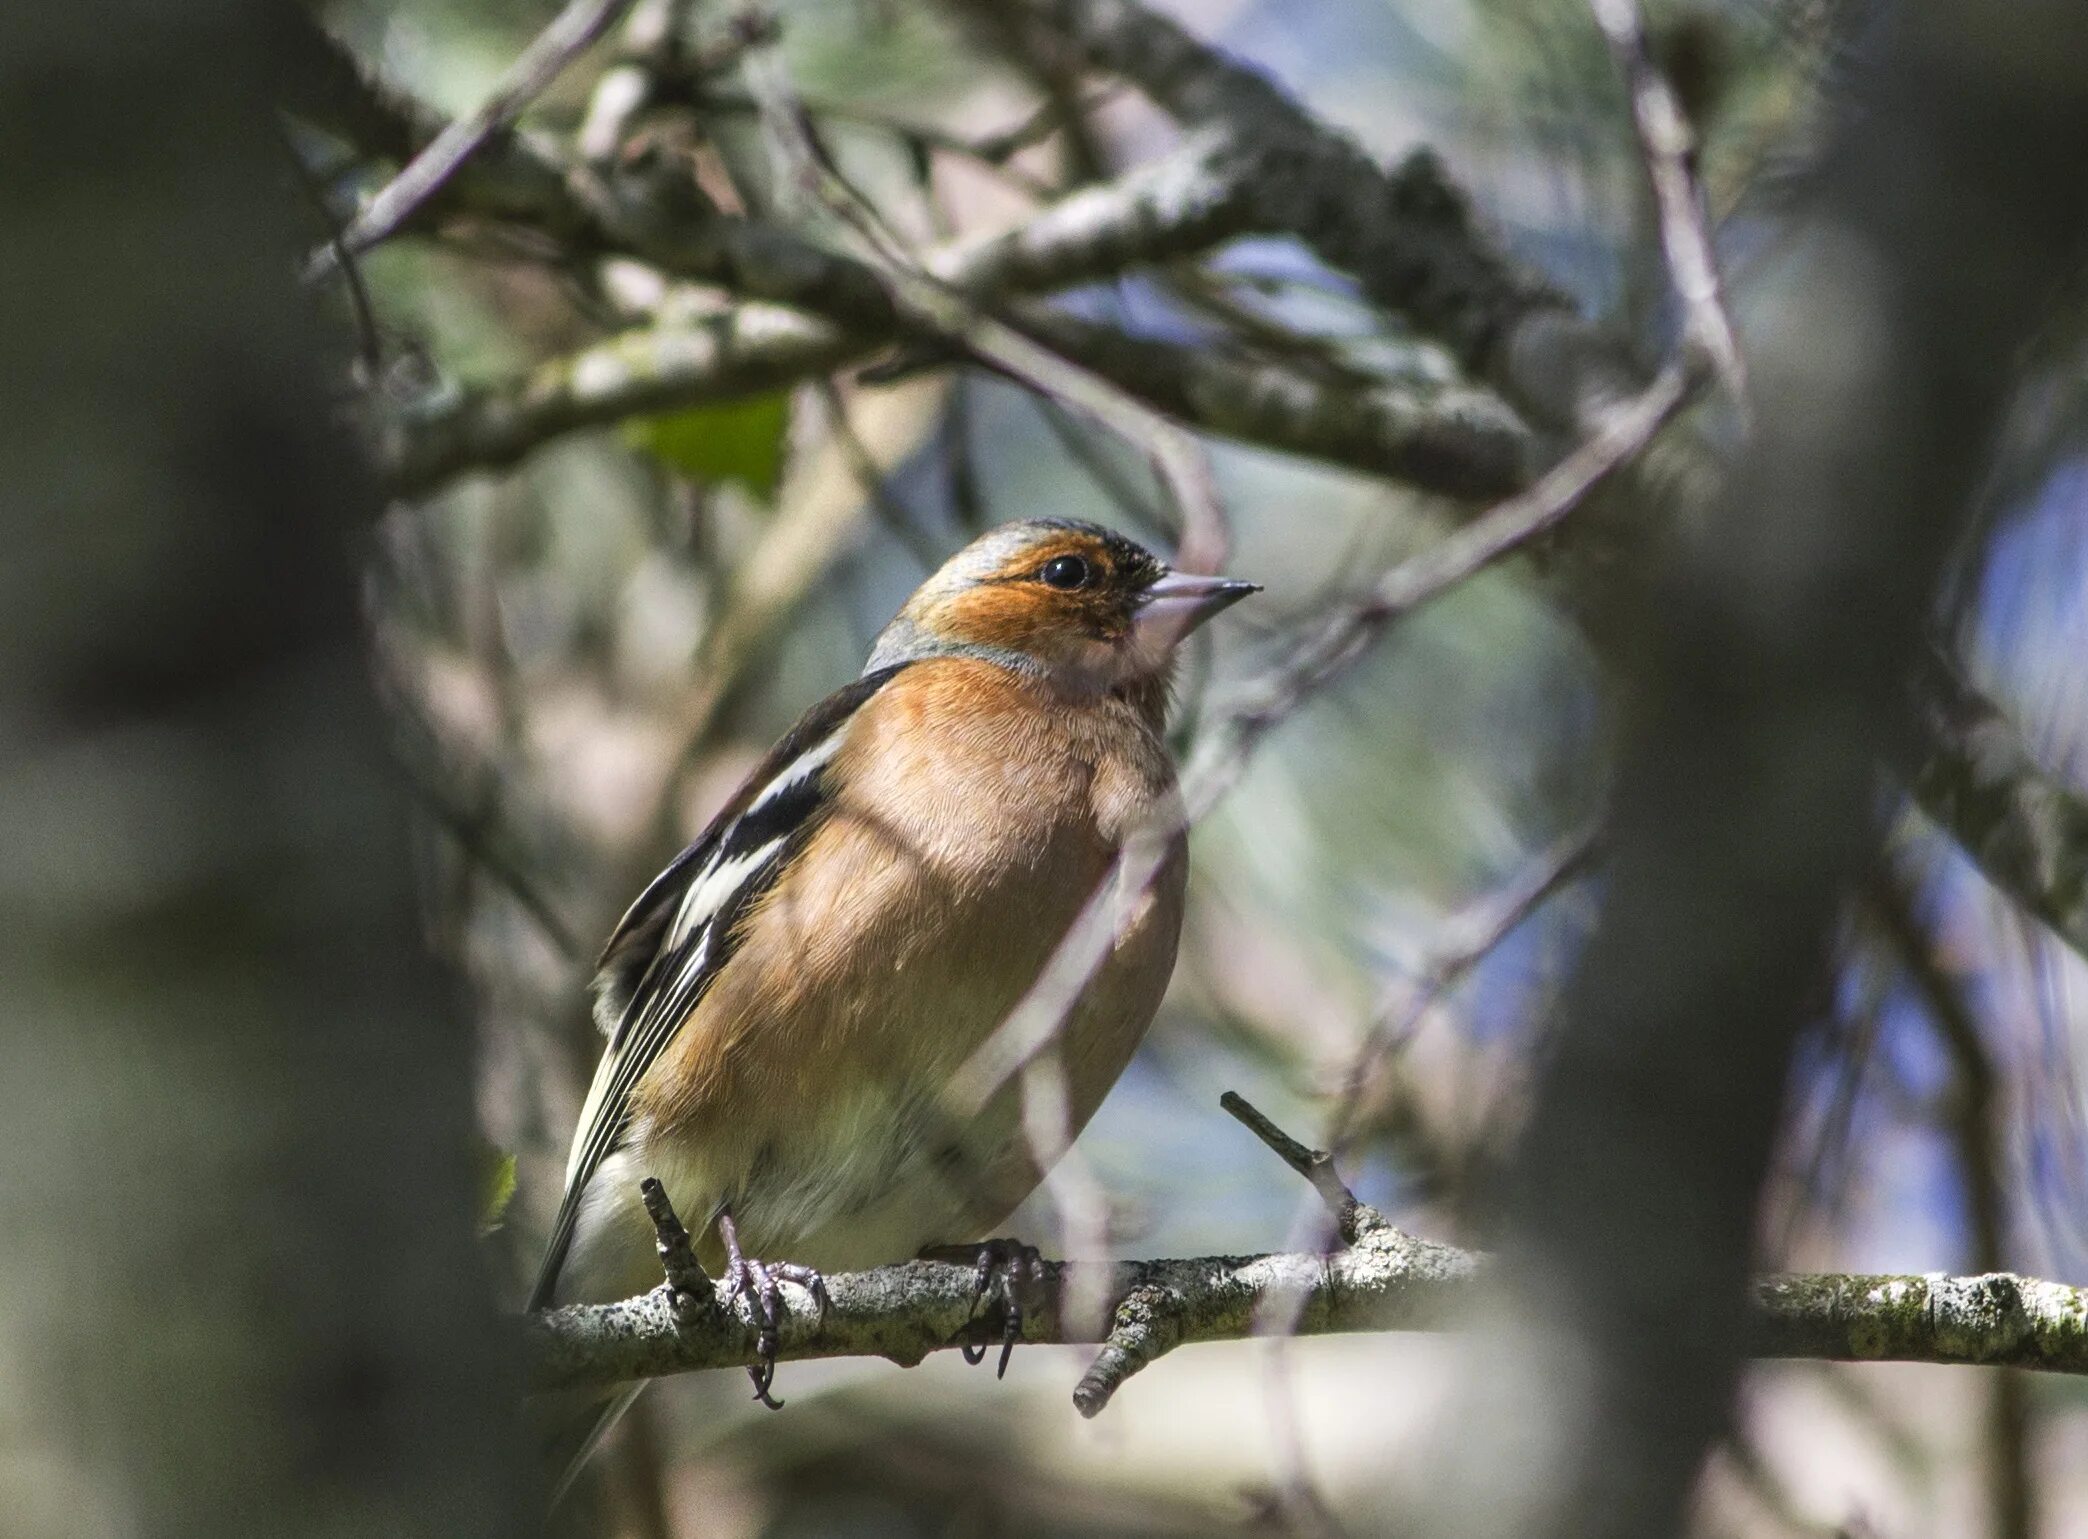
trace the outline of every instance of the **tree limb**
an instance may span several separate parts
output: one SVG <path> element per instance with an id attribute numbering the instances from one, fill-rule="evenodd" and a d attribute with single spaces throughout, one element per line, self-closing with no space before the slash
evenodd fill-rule
<path id="1" fill-rule="evenodd" d="M 1011 323 L 1134 396 L 1194 428 L 1400 480 L 1424 489 L 1467 498 L 1501 495 L 1526 483 L 1538 451 L 1528 429 L 1490 393 L 1467 388 L 1425 389 L 1387 382 L 1368 389 L 1325 384 L 1284 366 L 1231 358 L 1214 349 L 1140 337 L 1039 306 L 1005 306 Z M 705 318 L 634 330 L 545 364 L 521 381 L 458 393 L 425 410 L 385 421 L 377 430 L 389 484 L 400 495 L 422 494 L 461 472 L 510 464 L 560 435 L 635 415 L 745 396 L 860 363 L 893 338 L 890 330 L 851 326 L 783 305 L 746 302 Z"/>
<path id="2" fill-rule="evenodd" d="M 1237 1095 L 1227 1094 L 1224 1107 L 1316 1188 L 1336 1216 L 1347 1248 L 1330 1255 L 1292 1253 L 1123 1261 L 1109 1269 L 1105 1330 L 1066 1307 L 1074 1268 L 1063 1262 L 1042 1263 L 1035 1303 L 1025 1308 L 1022 1339 L 1035 1344 L 1100 1344 L 1101 1350 L 1073 1393 L 1082 1415 L 1097 1415 L 1127 1379 L 1180 1345 L 1254 1337 L 1265 1305 L 1281 1301 L 1297 1335 L 1443 1330 L 1457 1325 L 1479 1301 L 1491 1270 L 1490 1257 L 1405 1234 L 1347 1190 L 1323 1153 L 1300 1145 Z M 2004 1365 L 2088 1376 L 2088 1289 L 2001 1273 L 1964 1278 L 1936 1274 L 1779 1274 L 1753 1284 L 1753 1351 L 1759 1356 Z M 524 1321 L 535 1390 L 591 1387 L 750 1362 L 759 1326 L 750 1303 L 714 1282 L 714 1307 L 699 1307 L 705 1280 L 689 1254 L 687 1236 L 654 1182 L 645 1195 L 676 1278 L 641 1296 L 612 1304 L 567 1306 Z M 977 1339 L 976 1268 L 937 1261 L 916 1261 L 828 1277 L 825 1312 L 796 1290 L 784 1290 L 777 1357 L 788 1360 L 875 1355 L 906 1365 Z"/>
<path id="3" fill-rule="evenodd" d="M 427 206 L 531 224 L 579 255 L 625 253 L 672 276 L 720 285 L 750 303 L 703 321 L 632 331 L 543 366 L 523 380 L 453 395 L 380 427 L 380 454 L 396 492 L 421 493 L 464 469 L 502 466 L 559 434 L 641 413 L 763 390 L 855 363 L 906 334 L 903 313 L 874 267 L 765 223 L 726 216 L 701 204 L 670 170 L 643 161 L 605 179 L 584 168 L 564 168 L 531 141 L 509 134 L 489 146 Z M 1470 498 L 1502 495 L 1525 482 L 1539 457 L 1526 427 L 1486 391 L 1394 385 L 1336 388 L 1285 367 L 1234 360 L 1213 349 L 1143 338 L 1036 306 L 1005 311 L 1019 328 L 1120 388 L 1193 426 Z M 1233 142 L 1207 133 L 1116 182 L 1075 192 L 1007 233 L 926 252 L 923 265 L 941 282 L 978 301 L 1080 285 L 1202 251 L 1232 236 L 1267 227 L 1260 186 Z M 439 116 L 332 51 L 332 91 L 307 98 L 303 110 L 377 155 L 442 131 Z"/>
<path id="4" fill-rule="evenodd" d="M 1496 386 L 1519 411 L 1543 427 L 1585 435 L 1608 406 L 1643 387 L 1636 371 L 1611 337 L 1579 314 L 1567 297 L 1513 264 L 1480 231 L 1463 194 L 1431 151 L 1421 148 L 1387 171 L 1350 138 L 1324 123 L 1270 81 L 1135 0 L 952 0 L 954 6 L 1001 28 L 1020 27 L 1030 51 L 1119 74 L 1186 126 L 1224 129 L 1236 149 L 1234 172 L 1248 186 L 1262 228 L 1295 233 L 1331 265 L 1353 274 L 1371 298 L 1446 344 L 1474 375 Z"/>

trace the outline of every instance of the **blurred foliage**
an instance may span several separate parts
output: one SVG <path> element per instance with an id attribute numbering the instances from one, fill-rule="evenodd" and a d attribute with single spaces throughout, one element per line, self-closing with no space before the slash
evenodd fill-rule
<path id="1" fill-rule="evenodd" d="M 479 1180 L 478 1230 L 482 1238 L 500 1228 L 517 1188 L 517 1162 L 514 1155 L 500 1150 L 488 1144 L 478 1150 Z"/>
<path id="2" fill-rule="evenodd" d="M 633 445 L 653 455 L 680 476 L 706 485 L 736 484 L 762 502 L 772 500 L 782 476 L 789 421 L 789 394 L 777 392 L 742 401 L 696 408 L 634 420 L 626 425 L 625 434 Z"/>

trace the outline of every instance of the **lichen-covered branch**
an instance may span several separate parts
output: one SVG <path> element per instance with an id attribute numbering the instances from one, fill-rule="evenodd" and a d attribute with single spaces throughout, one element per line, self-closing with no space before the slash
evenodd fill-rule
<path id="1" fill-rule="evenodd" d="M 1961 1276 L 1918 1274 L 1784 1274 L 1763 1279 L 1755 1284 L 1753 1350 L 1759 1356 L 1855 1361 L 1911 1361 L 2012 1367 L 2088 1375 L 2088 1288 L 2005 1273 Z"/>
<path id="2" fill-rule="evenodd" d="M 1178 23 L 1131 0 L 952 0 L 1000 29 L 1020 28 L 1027 51 L 1122 76 L 1185 125 L 1227 132 L 1234 147 L 1233 173 L 1243 183 L 1261 229 L 1294 233 L 1331 265 L 1353 274 L 1372 299 L 1448 345 L 1473 374 L 1498 388 L 1518 410 L 1546 428 L 1584 433 L 1605 408 L 1642 386 L 1614 339 L 1583 317 L 1562 294 L 1510 262 L 1479 229 L 1466 198 L 1431 151 L 1419 150 L 1389 170 L 1256 72 L 1192 36 Z"/>
<path id="3" fill-rule="evenodd" d="M 1081 1381 L 1076 1400 L 1084 1415 L 1099 1412 L 1122 1381 L 1180 1345 L 1249 1338 L 1265 1302 L 1279 1295 L 1297 1301 L 1297 1335 L 1446 1329 L 1468 1313 L 1486 1276 L 1486 1257 L 1410 1236 L 1386 1225 L 1365 1230 L 1355 1245 L 1328 1256 L 1283 1253 L 1120 1262 L 1110 1272 L 1111 1316 L 1096 1363 Z M 1997 1272 L 1983 1276 L 1800 1274 L 1765 1277 L 1755 1288 L 1754 1352 L 1767 1357 L 1998 1365 L 2088 1375 L 2088 1289 Z M 555 1310 L 527 1320 L 534 1383 L 538 1389 L 590 1386 L 750 1362 L 757 1328 L 744 1299 L 678 1311 L 666 1285 L 631 1301 Z M 975 1272 L 968 1266 L 919 1261 L 827 1278 L 830 1306 L 822 1322 L 810 1300 L 787 1290 L 778 1358 L 782 1360 L 879 1355 L 906 1365 L 973 1339 Z M 1029 1343 L 1094 1344 L 1095 1332 L 1073 1329 L 1061 1307 L 1070 1268 L 1051 1261 L 1043 1269 L 1044 1306 L 1026 1312 L 1022 1339 Z"/>
<path id="4" fill-rule="evenodd" d="M 1325 383 L 1282 365 L 1233 358 L 1213 349 L 1140 337 L 1038 306 L 1017 306 L 1007 312 L 1017 327 L 1136 397 L 1189 425 L 1235 439 L 1399 479 L 1425 489 L 1463 497 L 1502 495 L 1526 482 L 1538 450 L 1529 430 L 1492 395 L 1465 387 L 1431 389 L 1386 383 L 1366 388 Z M 544 365 L 519 382 L 457 393 L 428 409 L 379 424 L 379 453 L 394 491 L 420 493 L 463 471 L 506 465 L 562 434 L 636 415 L 742 396 L 833 371 L 869 357 L 890 335 L 846 326 L 787 306 L 748 302 L 705 317 L 630 331 Z"/>
<path id="5" fill-rule="evenodd" d="M 1398 480 L 1416 488 L 1468 499 L 1499 498 L 1525 487 L 1540 468 L 1544 451 L 1528 427 L 1491 392 L 1466 386 L 1425 387 L 1384 381 L 1367 384 L 1319 379 L 1283 364 L 1235 357 L 1212 347 L 1141 337 L 1035 305 L 1010 307 L 1010 318 L 1023 330 L 1179 421 L 1213 434 Z"/>
<path id="6" fill-rule="evenodd" d="M 2047 925 L 2062 940 L 2088 958 L 2088 799 L 2039 767 L 2004 712 L 1940 660 L 1923 673 L 1922 690 L 1929 756 L 1911 782 L 1916 802 L 1971 855 L 1991 882 Z"/>
<path id="7" fill-rule="evenodd" d="M 1333 1257 L 1282 1254 L 1124 1262 L 1112 1267 L 1108 1291 L 1113 1317 L 1103 1336 L 1105 1368 L 1084 1380 L 1084 1412 L 1098 1411 L 1117 1383 L 1180 1344 L 1249 1337 L 1262 1302 L 1278 1292 L 1306 1299 L 1298 1330 L 1305 1333 L 1444 1327 L 1477 1275 L 1479 1257 L 1401 1234 L 1388 1226 Z M 756 1326 L 743 1301 L 718 1296 L 718 1308 L 677 1311 L 666 1287 L 611 1305 L 567 1307 L 528 1320 L 536 1387 L 590 1386 L 751 1361 Z M 920 1261 L 827 1278 L 830 1304 L 822 1323 L 811 1300 L 788 1289 L 777 1354 L 782 1359 L 875 1355 L 908 1364 L 973 1339 L 975 1270 L 970 1266 Z M 1094 1342 L 1096 1332 L 1075 1327 L 1063 1307 L 1070 1267 L 1053 1261 L 1042 1268 L 1043 1307 L 1024 1311 L 1023 1340 L 1035 1343 Z"/>
<path id="8" fill-rule="evenodd" d="M 872 266 L 767 224 L 728 217 L 699 203 L 685 184 L 641 162 L 607 178 L 586 167 L 565 168 L 532 141 L 511 134 L 491 145 L 428 206 L 535 225 L 574 253 L 621 251 L 674 276 L 717 284 L 751 303 L 707 319 L 633 331 L 543 366 L 522 381 L 464 392 L 380 426 L 380 455 L 398 492 L 422 492 L 463 469 L 504 465 L 562 433 L 642 413 L 764 390 L 858 361 L 905 334 L 902 314 Z M 1482 390 L 1325 383 L 1280 365 L 1239 361 L 1213 349 L 1163 342 L 1034 307 L 1008 312 L 1024 330 L 1102 378 L 1194 427 L 1467 497 L 1501 496 L 1529 478 L 1537 456 L 1531 435 L 1514 413 Z M 979 301 L 1063 288 L 1196 253 L 1251 229 L 1273 228 L 1261 204 L 1259 163 L 1226 138 L 1204 133 L 1156 163 L 1059 200 L 1008 232 L 926 253 L 923 265 L 942 282 Z M 377 153 L 397 154 L 440 126 L 437 116 L 336 58 L 335 90 L 307 109 Z"/>
<path id="9" fill-rule="evenodd" d="M 705 318 L 627 332 L 542 365 L 515 383 L 460 391 L 426 407 L 388 417 L 373 424 L 376 456 L 391 490 L 400 495 L 423 494 L 463 471 L 502 468 L 563 434 L 639 415 L 753 394 L 824 374 L 866 355 L 870 346 L 861 335 L 827 320 L 787 306 L 747 302 Z"/>
<path id="10" fill-rule="evenodd" d="M 1228 1092 L 1220 1104 L 1321 1195 L 1345 1248 L 1332 1254 L 1283 1253 L 1116 1262 L 1109 1267 L 1101 1332 L 1093 1312 L 1071 1309 L 1074 1266 L 1042 1262 L 1021 1319 L 1024 1342 L 1101 1346 L 1072 1397 L 1081 1414 L 1094 1417 L 1130 1377 L 1182 1344 L 1250 1338 L 1276 1319 L 1297 1335 L 1450 1328 L 1471 1312 L 1487 1280 L 1488 1257 L 1405 1234 L 1346 1188 L 1327 1153 L 1301 1145 L 1240 1096 Z M 1778 1274 L 1756 1283 L 1753 1351 L 1762 1356 L 1991 1364 L 2088 1375 L 2088 1289 L 1994 1272 L 1980 1277 L 1835 1274 Z M 655 1224 L 668 1281 L 645 1295 L 613 1304 L 569 1306 L 527 1318 L 532 1383 L 539 1391 L 595 1386 L 751 1362 L 759 1327 L 751 1302 L 703 1276 L 683 1228 L 657 1182 L 647 1181 L 643 1197 Z M 982 1340 L 975 1267 L 923 1260 L 828 1277 L 825 1310 L 800 1291 L 786 1289 L 775 1354 L 779 1360 L 875 1355 L 911 1366 L 932 1353 Z"/>

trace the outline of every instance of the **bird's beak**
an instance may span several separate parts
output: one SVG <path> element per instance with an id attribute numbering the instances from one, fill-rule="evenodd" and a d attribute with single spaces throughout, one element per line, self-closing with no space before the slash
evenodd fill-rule
<path id="1" fill-rule="evenodd" d="M 1133 624 L 1141 642 L 1169 649 L 1204 622 L 1241 599 L 1260 590 L 1260 584 L 1229 578 L 1170 571 L 1145 589 Z"/>

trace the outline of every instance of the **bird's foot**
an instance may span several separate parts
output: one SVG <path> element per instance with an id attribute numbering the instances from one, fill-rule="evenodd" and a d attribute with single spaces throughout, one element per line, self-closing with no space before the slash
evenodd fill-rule
<path id="1" fill-rule="evenodd" d="M 757 1322 L 756 1362 L 747 1368 L 757 1401 L 775 1411 L 785 1404 L 769 1395 L 776 1369 L 781 1313 L 780 1283 L 788 1282 L 805 1289 L 813 1298 L 822 1321 L 829 1303 L 824 1277 L 814 1268 L 786 1262 L 764 1262 L 744 1255 L 728 1209 L 719 1215 L 718 1225 L 728 1258 L 724 1278 L 728 1299 L 746 1295 L 752 1300 Z"/>
<path id="2" fill-rule="evenodd" d="M 1014 1346 L 1021 1336 L 1026 1312 L 1039 1306 L 1042 1298 L 1043 1267 L 1041 1253 L 1034 1246 L 1009 1238 L 995 1238 L 973 1245 L 933 1246 L 921 1252 L 921 1258 L 958 1264 L 973 1263 L 976 1273 L 972 1310 L 967 1322 L 980 1321 L 979 1339 L 959 1343 L 966 1363 L 975 1365 L 984 1360 L 991 1346 L 993 1313 L 998 1312 L 1001 1349 L 996 1376 L 1004 1377 Z M 984 1318 L 980 1319 L 981 1305 L 992 1303 Z"/>

